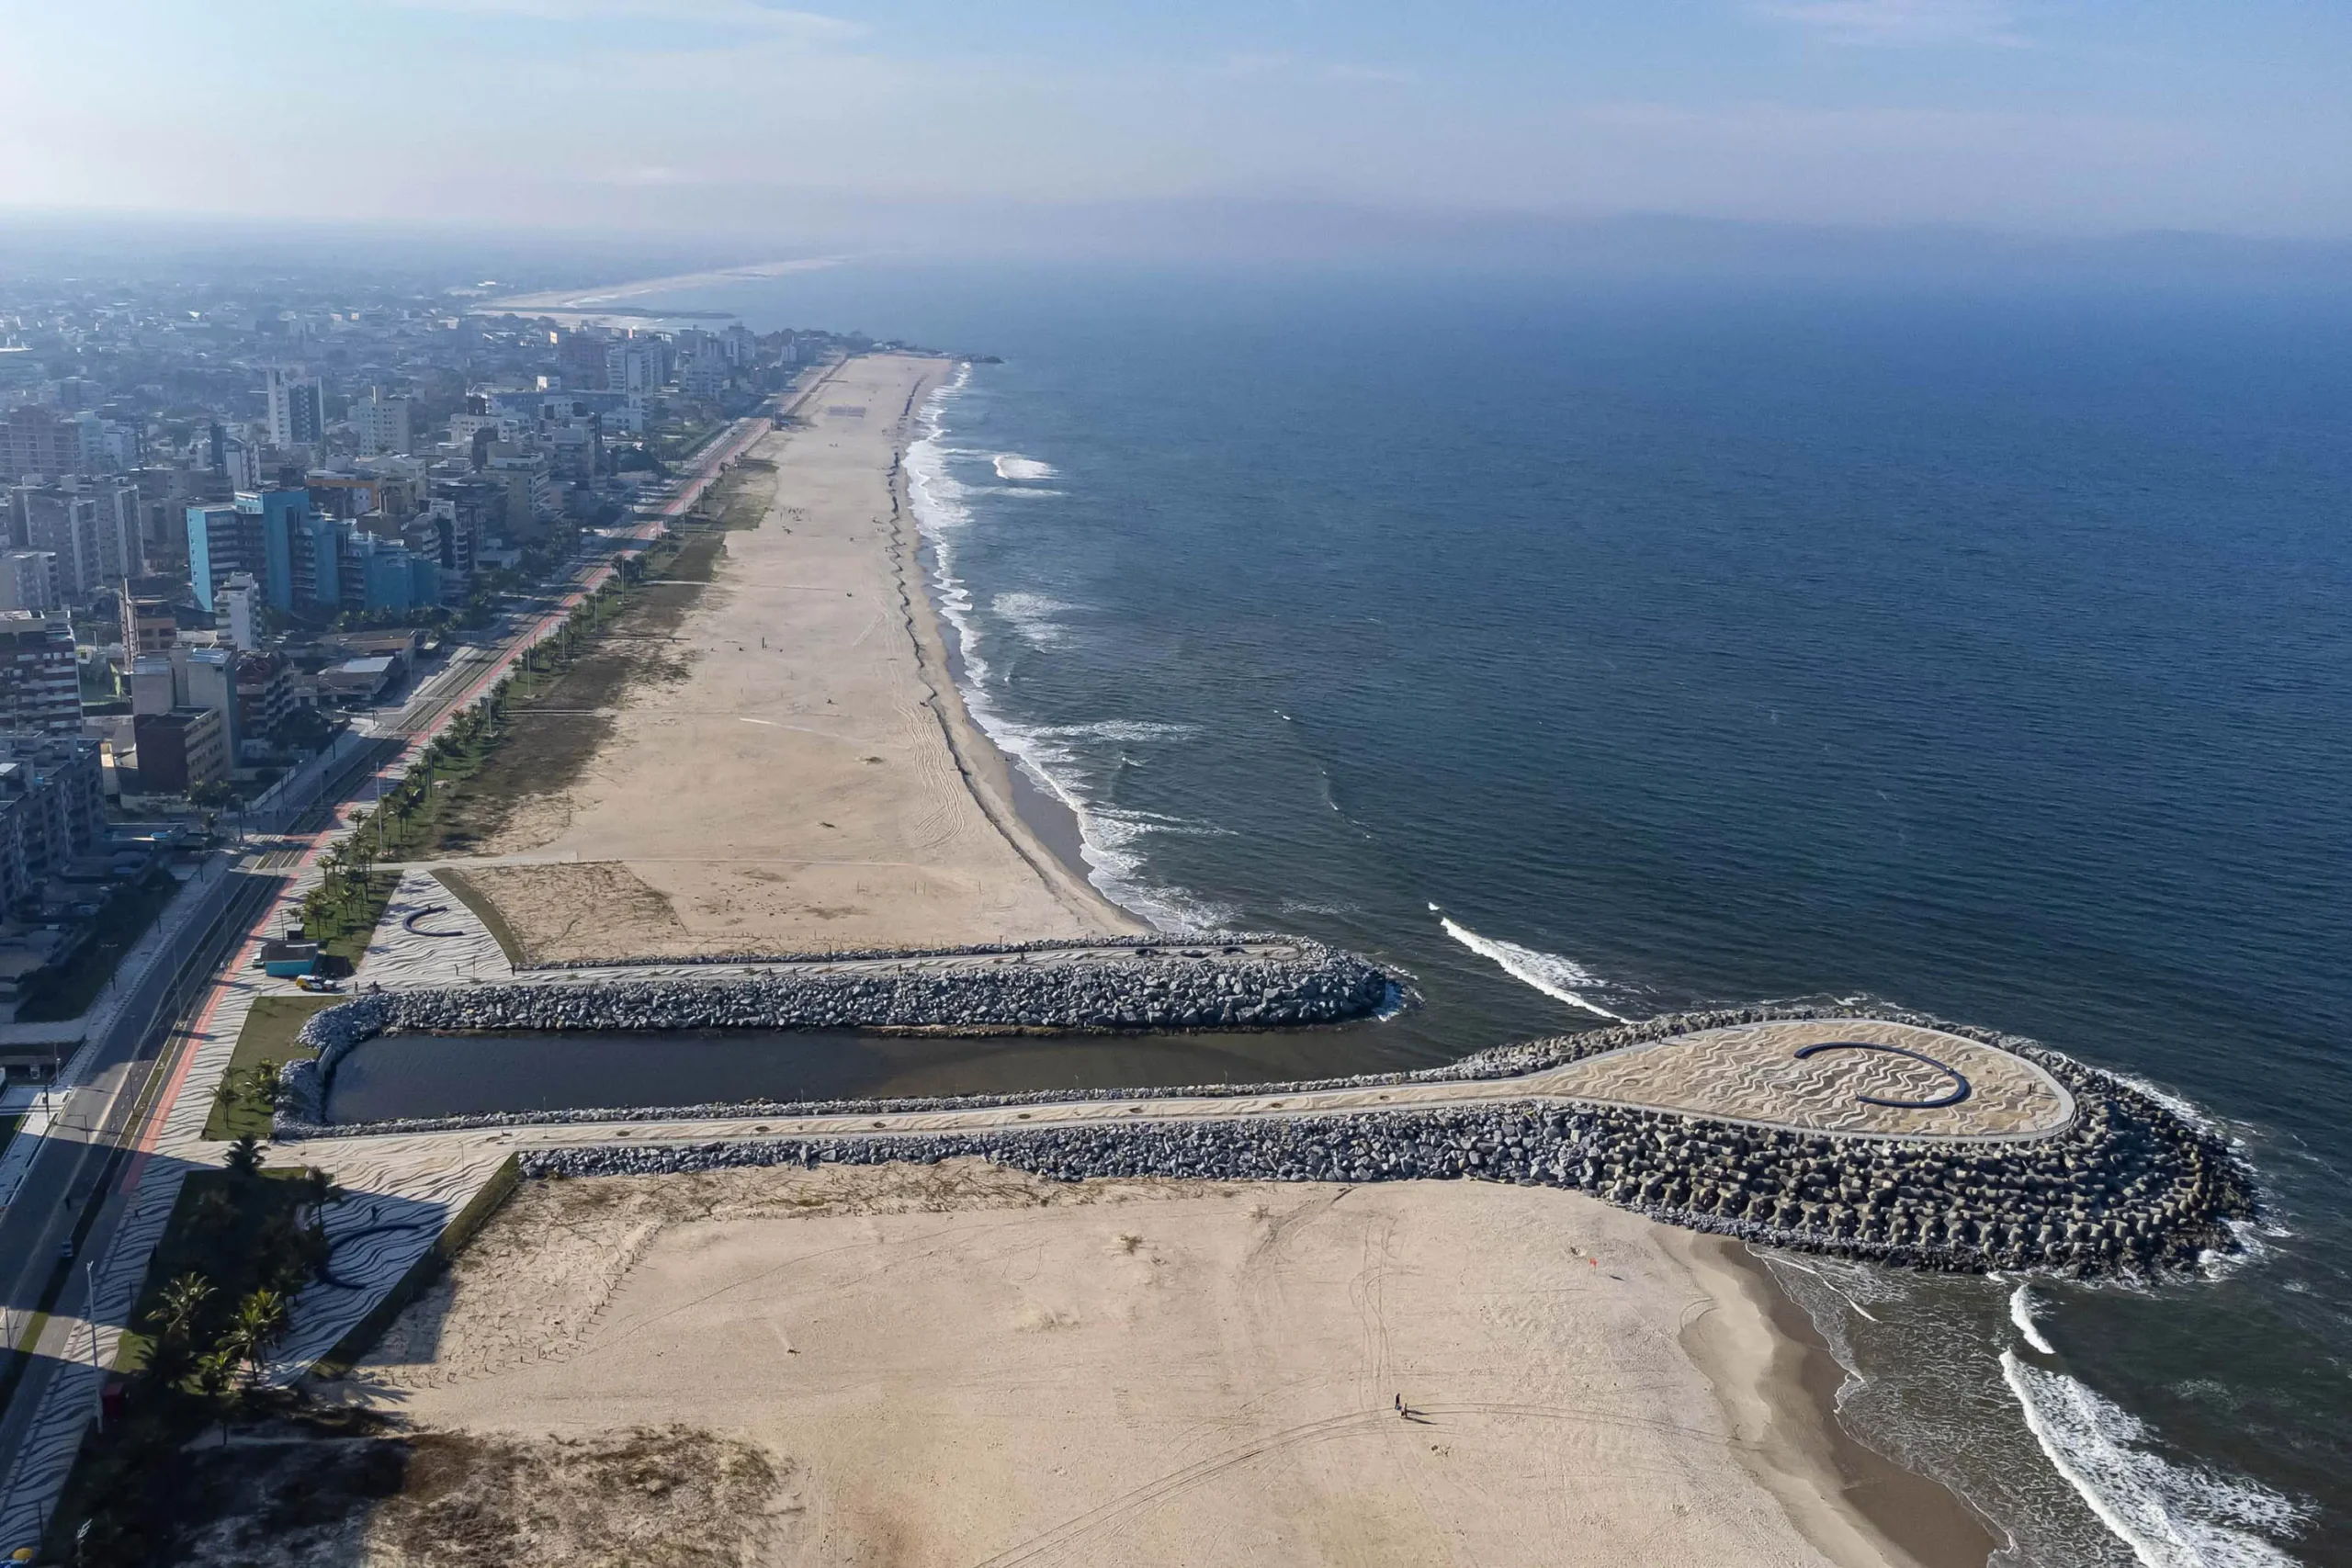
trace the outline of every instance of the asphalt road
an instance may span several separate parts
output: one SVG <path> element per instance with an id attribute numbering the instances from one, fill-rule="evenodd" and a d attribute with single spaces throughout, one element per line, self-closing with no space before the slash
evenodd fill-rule
<path id="1" fill-rule="evenodd" d="M 417 683 L 398 709 L 355 727 L 384 742 L 354 750 L 315 793 L 267 823 L 246 823 L 248 834 L 285 834 L 297 842 L 208 863 L 203 879 L 183 895 L 199 899 L 168 956 L 142 976 L 100 1040 L 83 1084 L 72 1090 L 0 1222 L 0 1298 L 11 1343 L 20 1340 L 31 1314 L 80 1317 L 89 1282 L 85 1261 L 106 1257 L 128 1201 L 116 1186 L 148 1122 L 155 1097 L 168 1081 L 215 980 L 299 868 L 311 837 L 405 739 L 428 730 L 467 699 L 519 645 L 531 640 L 611 558 L 614 549 L 603 541 L 582 551 L 561 579 L 546 584 L 529 605 L 501 619 L 482 643 L 459 644 L 443 667 Z M 15 1476 L 20 1444 L 62 1363 L 56 1336 L 49 1335 L 49 1355 L 31 1355 L 0 1413 L 0 1473 Z M 708 457 L 661 498 L 665 514 L 682 513 L 751 422 L 741 422 L 717 439 Z M 635 531 L 643 538 L 664 525 L 657 519 Z"/>
<path id="2" fill-rule="evenodd" d="M 156 1089 L 188 1041 L 187 1030 L 213 981 L 298 867 L 304 846 L 266 851 L 241 862 L 216 857 L 184 896 L 197 898 L 182 937 L 138 982 L 102 1038 L 84 1083 L 71 1091 L 12 1202 L 0 1216 L 0 1304 L 8 1308 L 12 1340 L 53 1289 L 58 1292 L 47 1309 L 56 1316 L 80 1315 L 88 1281 L 82 1262 L 104 1255 L 124 1200 L 114 1189 Z M 268 828 L 298 833 L 322 825 L 334 804 L 374 765 L 381 749 L 368 746 L 352 753 L 323 787 Z M 13 1467 L 17 1443 L 57 1365 L 49 1357 L 34 1356 L 0 1415 L 0 1451 Z M 74 1245 L 71 1261 L 61 1255 L 67 1241 Z"/>

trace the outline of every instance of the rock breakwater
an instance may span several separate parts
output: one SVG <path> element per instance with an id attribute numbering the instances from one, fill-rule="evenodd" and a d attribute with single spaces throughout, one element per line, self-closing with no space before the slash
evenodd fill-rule
<path id="1" fill-rule="evenodd" d="M 2173 1138 L 2103 1107 L 2077 1124 L 2082 1136 L 2042 1145 L 1961 1147 L 1889 1140 L 1834 1140 L 1631 1110 L 1510 1105 L 1223 1122 L 554 1148 L 525 1152 L 523 1170 L 534 1178 L 668 1173 L 788 1163 L 926 1163 L 971 1155 L 1057 1179 L 1144 1176 L 1229 1180 L 1482 1179 L 1575 1189 L 1668 1223 L 1778 1247 L 1942 1271 L 2052 1270 L 2077 1277 L 2176 1272 L 2234 1244 L 2227 1221 L 2252 1214 L 2251 1187 L 2226 1150 Z"/>
<path id="2" fill-rule="evenodd" d="M 673 978 L 556 985 L 491 985 L 377 993 L 323 1010 L 307 1021 L 300 1037 L 318 1056 L 288 1068 L 280 1102 L 287 1121 L 306 1128 L 322 1122 L 326 1086 L 340 1057 L 366 1040 L 387 1032 L 434 1033 L 498 1031 L 662 1032 L 730 1028 L 781 1030 L 922 1028 L 951 1032 L 1029 1028 L 1075 1032 L 1289 1028 L 1342 1022 L 1371 1016 L 1388 1006 L 1400 982 L 1365 959 L 1318 944 L 1298 941 L 1288 956 L 1230 951 L 1193 954 L 1161 946 L 1036 964 L 990 949 L 998 962 L 936 969 L 774 972 L 742 978 Z"/>
<path id="3" fill-rule="evenodd" d="M 2034 1060 L 2065 1086 L 2076 1102 L 2073 1121 L 2046 1136 L 1987 1141 L 1804 1132 L 1626 1106 L 1541 1100 L 1076 1126 L 781 1136 L 531 1149 L 522 1155 L 526 1174 L 547 1177 L 690 1171 L 781 1163 L 922 1161 L 976 1156 L 1059 1179 L 1141 1175 L 1243 1180 L 1484 1179 L 1566 1187 L 1690 1228 L 1801 1250 L 1946 1271 L 2048 1270 L 2075 1276 L 2167 1274 L 2238 1247 L 2234 1226 L 2257 1213 L 2253 1174 L 2225 1139 L 2118 1078 L 2030 1041 L 1886 1008 L 1772 1007 L 1675 1016 L 1493 1050 L 1439 1069 L 1302 1083 L 787 1106 L 765 1104 L 647 1111 L 517 1113 L 344 1128 L 288 1126 L 296 1134 L 360 1134 L 706 1115 L 769 1118 L 1091 1100 L 1249 1096 L 1361 1087 L 1505 1079 L 1625 1046 L 1729 1025 L 1786 1019 L 1883 1018 L 1963 1035 Z M 377 1028 L 338 1008 L 312 1021 L 354 1043 Z"/>

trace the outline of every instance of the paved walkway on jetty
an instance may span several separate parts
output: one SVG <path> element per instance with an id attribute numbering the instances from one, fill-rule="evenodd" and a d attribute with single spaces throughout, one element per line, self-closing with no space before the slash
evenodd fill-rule
<path id="1" fill-rule="evenodd" d="M 481 982 L 555 986 L 684 979 L 717 981 L 775 973 L 908 972 L 933 973 L 1018 964 L 1043 964 L 1134 956 L 1134 945 L 1084 942 L 1014 953 L 942 953 L 889 958 L 816 957 L 755 962 L 621 964 L 560 968 L 517 969 L 480 919 L 425 868 L 406 869 L 352 981 L 355 995 L 377 985 L 387 990 L 429 989 Z M 1197 942 L 1172 938 L 1153 944 L 1162 954 L 1223 955 L 1236 952 L 1255 956 L 1292 958 L 1305 952 L 1301 943 L 1288 940 Z M 278 987 L 294 991 L 290 979 Z"/>
<path id="2" fill-rule="evenodd" d="M 2041 1067 L 1987 1044 L 1913 1026 L 1879 1021 L 1829 1020 L 1758 1025 L 1689 1034 L 1513 1077 L 1298 1089 L 1278 1085 L 1252 1093 L 1188 1097 L 1102 1098 L 917 1111 L 549 1123 L 435 1134 L 392 1133 L 321 1139 L 303 1145 L 307 1156 L 332 1164 L 339 1147 L 366 1151 L 442 1139 L 496 1145 L 507 1150 L 574 1146 L 628 1139 L 646 1144 L 889 1135 L 1182 1122 L 1309 1118 L 1358 1112 L 1529 1102 L 1631 1105 L 1762 1127 L 1846 1135 L 1975 1143 L 2038 1140 L 2065 1130 L 2075 1116 L 2074 1098 Z M 1950 1074 L 1926 1063 L 1878 1051 L 1831 1051 L 1798 1059 L 1798 1050 L 1851 1043 L 1891 1046 L 1944 1062 L 1967 1076 L 1973 1091 L 1958 1103 L 1916 1109 L 1865 1100 L 1928 1099 L 1949 1089 Z"/>

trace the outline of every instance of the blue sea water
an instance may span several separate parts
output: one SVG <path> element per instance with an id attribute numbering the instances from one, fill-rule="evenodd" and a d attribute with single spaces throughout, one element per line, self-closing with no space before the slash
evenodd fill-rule
<path id="1" fill-rule="evenodd" d="M 2163 1289 L 1930 1279 L 1807 1261 L 1775 1266 L 1852 1370 L 1841 1416 L 1866 1441 L 1949 1483 L 2010 1539 L 2005 1564 L 2352 1562 L 2352 313 L 2301 300 L 1871 294 L 1456 278 L 1066 277 L 871 267 L 767 281 L 666 301 L 740 310 L 752 324 L 851 327 L 993 355 L 934 403 L 910 471 L 984 722 L 1083 818 L 1098 883 L 1154 919 L 1298 929 L 1384 955 L 1417 974 L 1428 1005 L 1366 1040 L 1366 1066 L 1434 1061 L 1499 1042 L 1705 1002 L 1855 993 L 2030 1034 L 2174 1094 L 2245 1141 L 2276 1207 L 2247 1258 Z"/>

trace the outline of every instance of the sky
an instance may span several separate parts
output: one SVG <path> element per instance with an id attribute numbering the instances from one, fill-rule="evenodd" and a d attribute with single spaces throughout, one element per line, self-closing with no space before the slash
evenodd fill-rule
<path id="1" fill-rule="evenodd" d="M 1317 224 L 1344 233 L 1490 233 L 1496 225 L 1660 217 L 1859 228 L 1949 227 L 2075 239 L 2162 231 L 2335 241 L 2352 238 L 2352 6 L 2338 0 L 898 0 L 792 8 L 747 0 L 0 0 L 0 209 L 508 227 L 621 235 L 684 229 L 806 250 L 842 244 L 1049 246 L 1123 235 L 1144 246 Z"/>

